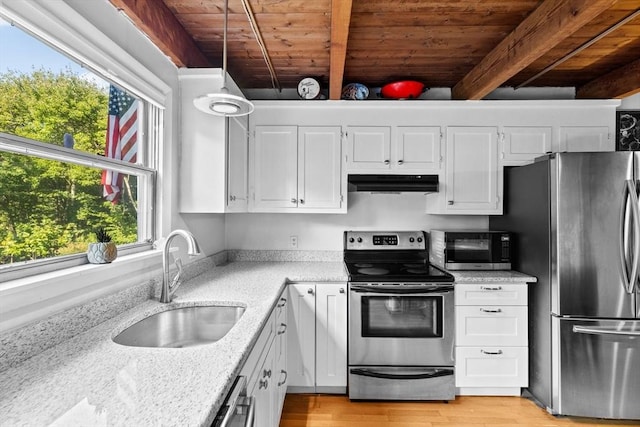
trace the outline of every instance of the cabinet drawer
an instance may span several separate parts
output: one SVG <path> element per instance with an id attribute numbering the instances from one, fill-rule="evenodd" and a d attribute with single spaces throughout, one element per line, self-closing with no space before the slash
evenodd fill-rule
<path id="1" fill-rule="evenodd" d="M 528 347 L 501 347 L 483 346 L 481 347 L 456 347 L 456 363 L 455 367 L 456 387 L 528 387 Z"/>
<path id="2" fill-rule="evenodd" d="M 508 284 L 486 283 L 484 284 L 455 284 L 455 305 L 527 305 L 527 284 Z"/>
<path id="3" fill-rule="evenodd" d="M 528 346 L 527 306 L 456 306 L 456 344 L 460 346 L 472 345 Z"/>
<path id="4" fill-rule="evenodd" d="M 257 375 L 253 375 L 261 365 L 270 347 L 275 335 L 275 313 L 272 312 L 267 321 L 242 369 L 241 375 L 246 376 L 248 379 L 247 389 L 251 390 L 258 378 Z"/>

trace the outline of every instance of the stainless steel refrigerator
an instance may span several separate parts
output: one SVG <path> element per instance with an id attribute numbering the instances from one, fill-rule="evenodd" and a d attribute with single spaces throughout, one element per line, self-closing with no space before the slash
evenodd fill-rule
<path id="1" fill-rule="evenodd" d="M 640 186 L 640 154 L 631 152 L 565 153 L 546 156 L 529 165 L 505 169 L 505 215 L 489 217 L 490 229 L 515 232 L 513 269 L 538 277 L 538 282 L 529 286 L 529 325 L 530 367 L 528 392 L 553 414 L 621 419 L 640 419 L 640 292 L 638 284 L 640 257 L 640 212 L 638 201 Z"/>

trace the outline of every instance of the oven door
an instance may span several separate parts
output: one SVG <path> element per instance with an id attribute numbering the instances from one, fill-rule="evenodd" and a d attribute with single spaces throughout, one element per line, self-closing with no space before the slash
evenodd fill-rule
<path id="1" fill-rule="evenodd" d="M 397 289 L 390 290 L 372 285 L 349 283 L 349 365 L 370 366 L 454 366 L 454 295 L 453 286 L 427 286 L 425 290 L 403 289 L 399 284 Z"/>

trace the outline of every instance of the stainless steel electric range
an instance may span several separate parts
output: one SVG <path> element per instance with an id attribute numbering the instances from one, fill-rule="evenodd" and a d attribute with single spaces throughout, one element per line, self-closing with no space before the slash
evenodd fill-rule
<path id="1" fill-rule="evenodd" d="M 344 236 L 344 264 L 349 276 L 348 385 L 350 399 L 413 400 L 450 400 L 455 398 L 454 362 L 454 276 L 429 264 L 427 248 L 427 235 L 422 231 L 383 232 L 375 231 L 345 231 Z"/>

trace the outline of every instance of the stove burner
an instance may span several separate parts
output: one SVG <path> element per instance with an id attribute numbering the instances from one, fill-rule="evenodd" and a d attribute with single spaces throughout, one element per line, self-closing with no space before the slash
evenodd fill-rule
<path id="1" fill-rule="evenodd" d="M 360 268 L 368 268 L 373 267 L 373 264 L 367 263 L 357 263 L 356 262 L 355 267 Z"/>
<path id="2" fill-rule="evenodd" d="M 402 265 L 405 266 L 403 267 L 418 269 L 423 269 L 425 268 L 425 264 L 415 263 L 410 263 L 412 264 L 406 263 Z"/>
<path id="3" fill-rule="evenodd" d="M 372 267 L 367 267 L 369 268 L 360 268 L 358 269 L 358 273 L 368 275 L 384 275 L 389 273 L 388 269 Z"/>
<path id="4" fill-rule="evenodd" d="M 405 271 L 411 274 L 426 274 L 426 271 L 423 269 L 413 268 L 409 268 L 405 270 Z"/>

